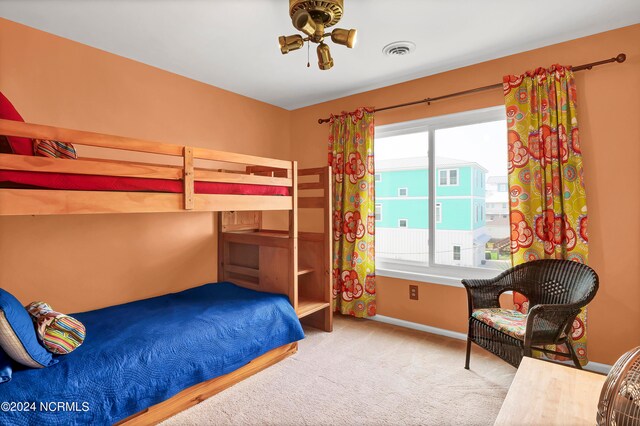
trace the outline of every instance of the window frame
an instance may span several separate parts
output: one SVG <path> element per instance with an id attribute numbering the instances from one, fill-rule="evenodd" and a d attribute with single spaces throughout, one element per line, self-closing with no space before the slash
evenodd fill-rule
<path id="1" fill-rule="evenodd" d="M 505 120 L 504 105 L 439 116 L 384 125 L 376 126 L 376 137 L 380 138 L 417 133 L 424 133 L 428 134 L 429 170 L 429 205 L 428 209 L 430 218 L 436 218 L 436 210 L 437 186 L 440 186 L 439 175 L 436 175 L 435 153 L 435 132 L 442 129 Z M 503 271 L 496 269 L 447 265 L 435 263 L 435 234 L 437 221 L 430 222 L 428 232 L 429 244 L 429 264 L 404 260 L 376 258 L 376 274 L 378 275 L 457 287 L 462 287 L 460 280 L 466 278 L 491 278 Z M 458 172 L 457 181 L 458 186 L 460 181 Z"/>
<path id="2" fill-rule="evenodd" d="M 459 172 L 459 168 L 444 168 L 438 170 L 438 186 L 445 187 L 452 187 L 459 186 L 460 179 L 459 178 L 460 174 Z M 441 176 L 442 172 L 446 172 L 446 183 L 442 184 Z M 452 172 L 455 172 L 456 179 L 456 183 L 451 183 Z"/>
<path id="3" fill-rule="evenodd" d="M 460 261 L 461 259 L 461 245 L 457 244 L 455 244 L 452 246 L 452 250 L 453 260 L 456 261 Z M 457 249 L 457 259 L 456 256 L 456 247 Z"/>
<path id="4" fill-rule="evenodd" d="M 381 221 L 382 221 L 382 205 L 383 207 L 382 203 L 375 203 L 374 208 L 374 218 L 376 222 Z M 377 217 L 378 215 L 376 211 L 378 208 L 379 206 L 380 211 L 379 216 L 379 220 Z"/>

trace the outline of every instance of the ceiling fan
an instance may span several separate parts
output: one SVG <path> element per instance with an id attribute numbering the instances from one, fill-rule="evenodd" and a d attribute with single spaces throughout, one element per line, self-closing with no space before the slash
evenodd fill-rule
<path id="1" fill-rule="evenodd" d="M 325 29 L 337 24 L 343 15 L 343 0 L 289 0 L 289 11 L 294 27 L 306 35 L 306 38 L 299 34 L 279 37 L 279 44 L 282 54 L 302 48 L 305 42 L 313 42 L 317 44 L 318 67 L 322 70 L 327 70 L 333 67 L 334 63 L 328 45 L 324 43 L 325 37 L 330 37 L 333 42 L 351 48 L 356 44 L 356 29 L 345 30 L 337 28 L 330 32 L 325 33 Z"/>

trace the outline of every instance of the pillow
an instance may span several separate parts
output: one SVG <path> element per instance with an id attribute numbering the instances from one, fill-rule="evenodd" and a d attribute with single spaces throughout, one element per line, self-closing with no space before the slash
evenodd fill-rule
<path id="1" fill-rule="evenodd" d="M 14 296 L 0 288 L 0 347 L 15 361 L 28 367 L 39 368 L 43 368 L 57 363 L 57 360 L 53 359 L 50 353 L 45 350 L 38 342 L 31 318 L 26 310 Z"/>
<path id="2" fill-rule="evenodd" d="M 47 303 L 41 302 L 33 302 L 26 307 L 36 326 L 36 333 L 40 341 L 48 351 L 57 354 L 67 354 L 73 351 L 83 343 L 85 336 L 85 328 L 83 324 L 74 318 L 55 311 Z"/>
<path id="3" fill-rule="evenodd" d="M 31 139 L 27 138 L 11 136 L 7 136 L 7 139 L 11 147 L 14 154 L 34 156 L 34 153 Z M 7 98 L 0 92 L 0 119 L 6 119 L 16 121 L 24 122 L 24 120 Z"/>
<path id="4" fill-rule="evenodd" d="M 34 142 L 34 156 L 40 156 L 54 158 L 77 159 L 77 155 L 75 149 L 71 143 L 66 143 L 57 141 L 36 139 Z"/>
<path id="5" fill-rule="evenodd" d="M 10 381 L 12 377 L 12 371 L 11 360 L 5 352 L 0 348 L 0 384 Z"/>

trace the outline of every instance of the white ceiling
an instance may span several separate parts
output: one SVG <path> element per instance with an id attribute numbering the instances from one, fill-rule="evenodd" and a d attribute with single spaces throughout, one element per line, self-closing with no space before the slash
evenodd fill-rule
<path id="1" fill-rule="evenodd" d="M 545 2 L 528 0 L 345 0 L 345 13 L 338 27 L 358 29 L 358 43 L 354 49 L 330 44 L 335 63 L 330 71 L 319 71 L 313 45 L 311 52 L 311 68 L 306 68 L 307 56 L 306 48 L 282 56 L 279 51 L 276 37 L 295 33 L 288 15 L 288 0 L 0 0 L 0 16 L 18 22 L 287 109 L 293 109 L 392 84 L 640 22 L 640 0 L 560 0 Z M 387 43 L 407 39 L 416 43 L 417 49 L 413 54 L 401 57 L 386 57 L 380 52 Z M 612 45 L 611 56 L 620 53 Z"/>

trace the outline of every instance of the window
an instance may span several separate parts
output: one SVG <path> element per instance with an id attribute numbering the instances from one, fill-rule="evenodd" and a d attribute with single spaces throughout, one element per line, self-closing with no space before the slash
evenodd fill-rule
<path id="1" fill-rule="evenodd" d="M 453 248 L 453 259 L 454 261 L 458 261 L 461 260 L 461 246 L 457 245 L 454 245 Z"/>
<path id="2" fill-rule="evenodd" d="M 458 169 L 451 169 L 449 170 L 440 170 L 439 175 L 440 176 L 439 183 L 440 186 L 454 186 L 458 185 Z"/>
<path id="3" fill-rule="evenodd" d="M 456 170 L 450 170 L 449 173 L 449 185 L 457 185 L 458 183 L 458 171 Z"/>
<path id="4" fill-rule="evenodd" d="M 386 222 L 382 221 L 382 208 L 376 205 L 376 261 L 379 274 L 434 282 L 459 283 L 456 279 L 473 274 L 479 277 L 489 277 L 509 266 L 509 253 L 501 250 L 499 242 L 509 237 L 509 223 L 503 219 L 486 222 L 486 205 L 498 207 L 508 202 L 508 193 L 499 191 L 499 183 L 507 180 L 507 138 L 503 106 L 488 109 L 376 127 L 375 164 L 376 171 L 384 173 L 387 186 L 376 187 L 377 200 L 384 200 Z M 411 232 L 403 232 L 398 228 L 407 228 L 411 220 Z M 506 212 L 490 210 L 491 215 L 502 215 Z M 411 198 L 407 196 L 411 186 Z M 397 197 L 408 197 L 402 201 Z"/>
<path id="5" fill-rule="evenodd" d="M 441 170 L 440 173 L 440 177 L 439 184 L 442 186 L 444 186 L 448 184 L 448 171 L 446 170 Z"/>
<path id="6" fill-rule="evenodd" d="M 377 173 L 373 176 L 375 176 L 375 182 L 381 182 L 382 180 L 381 174 L 379 173 Z"/>
<path id="7" fill-rule="evenodd" d="M 382 204 L 375 204 L 375 220 L 377 221 L 381 221 L 382 219 Z"/>

